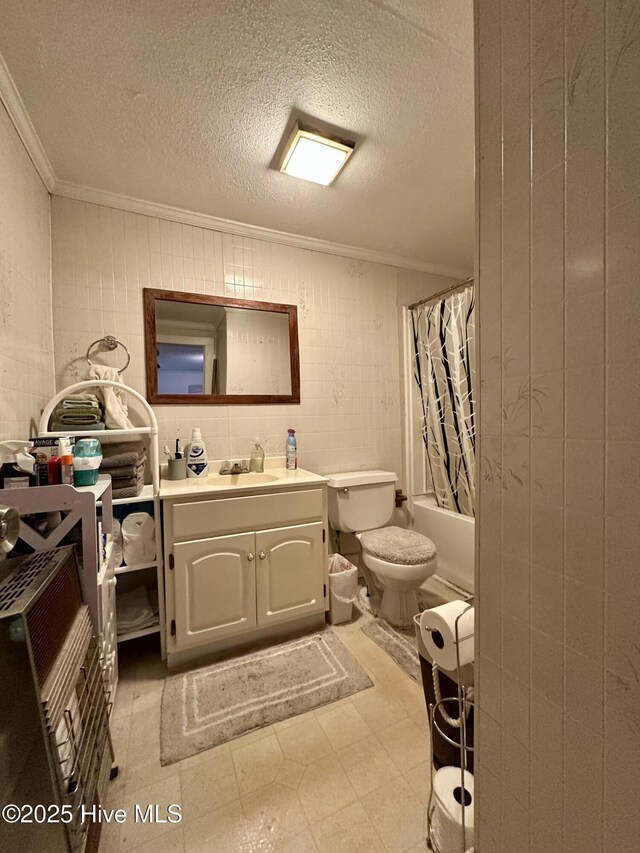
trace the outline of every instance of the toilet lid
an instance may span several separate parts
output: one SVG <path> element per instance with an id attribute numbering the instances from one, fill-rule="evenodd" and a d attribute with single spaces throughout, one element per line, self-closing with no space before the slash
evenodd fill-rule
<path id="1" fill-rule="evenodd" d="M 371 555 L 388 562 L 404 565 L 416 565 L 428 562 L 436 557 L 437 552 L 434 543 L 427 537 L 414 531 L 394 526 L 391 526 L 364 532 L 359 537 L 363 548 Z"/>

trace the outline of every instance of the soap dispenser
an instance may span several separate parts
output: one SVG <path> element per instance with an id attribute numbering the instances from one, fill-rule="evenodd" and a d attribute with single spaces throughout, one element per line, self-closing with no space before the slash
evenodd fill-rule
<path id="1" fill-rule="evenodd" d="M 265 454 L 259 442 L 257 440 L 253 449 L 252 449 L 250 461 L 250 471 L 261 473 L 264 471 L 264 466 Z"/>

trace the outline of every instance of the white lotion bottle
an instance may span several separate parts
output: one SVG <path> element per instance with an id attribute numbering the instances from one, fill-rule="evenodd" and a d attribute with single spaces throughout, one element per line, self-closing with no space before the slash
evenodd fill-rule
<path id="1" fill-rule="evenodd" d="M 192 435 L 187 454 L 187 477 L 204 479 L 208 476 L 209 470 L 206 449 L 201 434 L 200 428 L 192 428 Z"/>

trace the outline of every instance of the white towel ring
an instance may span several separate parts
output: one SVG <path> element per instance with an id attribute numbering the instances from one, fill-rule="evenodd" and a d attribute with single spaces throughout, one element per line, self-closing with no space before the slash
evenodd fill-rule
<path id="1" fill-rule="evenodd" d="M 114 337 L 115 336 L 108 335 L 91 343 L 87 349 L 86 358 L 88 365 L 93 366 L 89 356 L 91 349 L 98 344 L 103 344 L 104 348 L 109 351 L 115 350 L 118 346 L 122 347 L 127 356 L 127 360 L 123 368 L 118 370 L 118 374 L 122 374 L 128 367 L 131 359 L 130 353 L 125 345 Z"/>

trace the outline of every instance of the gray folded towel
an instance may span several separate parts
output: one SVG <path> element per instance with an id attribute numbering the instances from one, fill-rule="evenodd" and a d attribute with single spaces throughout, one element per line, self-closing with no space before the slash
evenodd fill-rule
<path id="1" fill-rule="evenodd" d="M 126 478 L 134 476 L 140 476 L 144 474 L 145 464 L 145 459 L 140 464 L 134 465 L 124 465 L 111 468 L 104 472 L 107 473 L 111 476 L 112 480 Z"/>
<path id="2" fill-rule="evenodd" d="M 103 459 L 100 466 L 100 469 L 115 476 L 112 472 L 112 468 L 118 468 L 122 466 L 129 466 L 136 467 L 147 462 L 146 447 L 142 440 L 133 441 L 104 444 L 102 448 Z"/>
<path id="3" fill-rule="evenodd" d="M 138 480 L 136 485 L 112 489 L 112 496 L 114 499 L 119 498 L 124 498 L 137 497 L 142 491 L 144 484 L 143 480 Z"/>
<path id="4" fill-rule="evenodd" d="M 99 469 L 114 476 L 118 476 L 115 472 L 121 468 L 129 468 L 133 469 L 145 465 L 147 458 L 146 451 L 139 455 L 133 451 L 118 454 L 105 459 L 104 456 Z"/>
<path id="5" fill-rule="evenodd" d="M 84 434 L 85 432 L 106 430 L 106 426 L 103 422 L 84 424 L 72 424 L 54 420 L 50 426 L 50 431 L 55 432 L 75 431 L 79 434 Z"/>
<path id="6" fill-rule="evenodd" d="M 105 444 L 102 448 L 103 459 L 105 460 L 123 453 L 135 452 L 139 455 L 146 451 L 145 445 L 142 440 L 132 440 L 128 441 L 109 442 L 109 444 Z"/>
<path id="7" fill-rule="evenodd" d="M 144 473 L 137 474 L 126 477 L 112 478 L 112 488 L 117 489 L 136 485 L 140 482 L 144 483 Z"/>
<path id="8" fill-rule="evenodd" d="M 134 486 L 140 483 L 144 484 L 145 464 L 143 463 L 137 466 L 121 466 L 117 468 L 110 469 L 107 473 L 111 476 L 113 490 Z"/>

